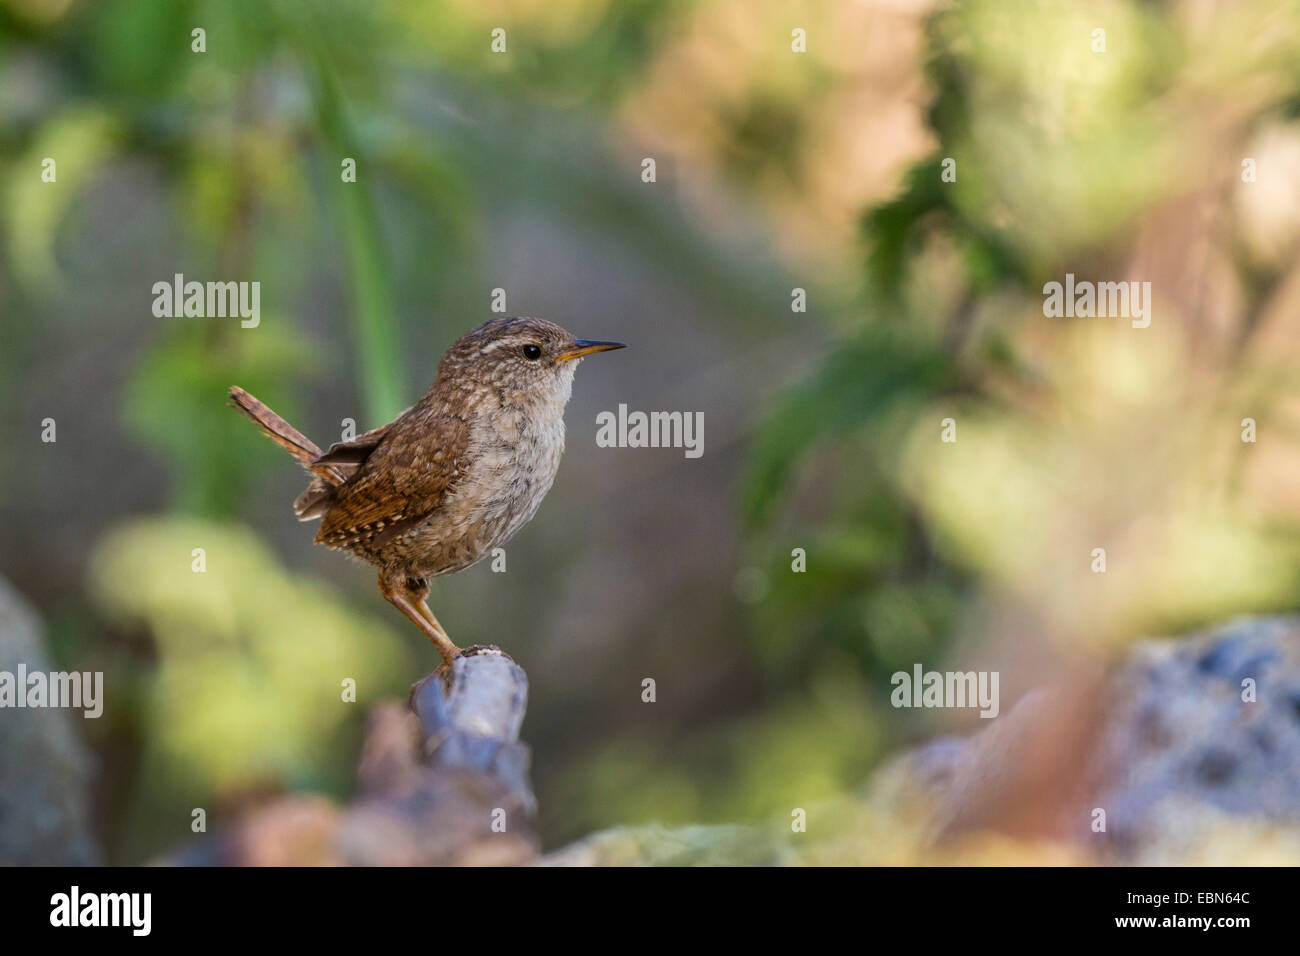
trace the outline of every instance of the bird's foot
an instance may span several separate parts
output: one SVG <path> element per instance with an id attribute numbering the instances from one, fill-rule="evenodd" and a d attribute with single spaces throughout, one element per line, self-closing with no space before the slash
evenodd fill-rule
<path id="1" fill-rule="evenodd" d="M 452 644 L 448 640 L 448 647 L 446 648 L 439 646 L 439 650 L 443 657 L 443 663 L 433 671 L 433 675 L 441 679 L 446 683 L 450 684 L 450 675 L 455 659 L 463 653 L 461 649 Z"/>

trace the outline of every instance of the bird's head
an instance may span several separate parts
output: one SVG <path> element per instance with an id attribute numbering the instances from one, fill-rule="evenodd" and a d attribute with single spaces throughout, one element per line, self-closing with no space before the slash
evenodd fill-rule
<path id="1" fill-rule="evenodd" d="M 504 317 L 489 321 L 468 332 L 453 344 L 439 365 L 438 380 L 444 388 L 452 384 L 467 389 L 479 388 L 491 391 L 504 403 L 567 402 L 575 369 L 585 355 L 626 347 L 619 342 L 578 339 L 557 324 L 535 317 Z"/>

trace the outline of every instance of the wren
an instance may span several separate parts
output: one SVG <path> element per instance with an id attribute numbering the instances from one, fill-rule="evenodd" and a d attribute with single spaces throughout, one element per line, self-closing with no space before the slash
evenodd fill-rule
<path id="1" fill-rule="evenodd" d="M 577 339 L 552 322 L 530 316 L 493 319 L 464 334 L 450 347 L 438 365 L 435 380 L 419 401 L 388 424 L 332 446 L 325 452 L 255 397 L 236 385 L 229 391 L 234 403 L 315 477 L 293 504 L 299 521 L 322 520 L 314 542 L 352 555 L 377 567 L 379 591 L 434 643 L 448 665 L 460 652 L 427 605 L 430 578 L 466 569 L 509 540 L 532 518 L 553 482 L 565 445 L 563 411 L 570 397 L 576 367 L 585 355 L 626 347 L 618 342 Z"/>

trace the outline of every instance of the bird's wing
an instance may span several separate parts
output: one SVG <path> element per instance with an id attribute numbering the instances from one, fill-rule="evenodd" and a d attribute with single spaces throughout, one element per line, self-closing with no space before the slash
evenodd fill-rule
<path id="1" fill-rule="evenodd" d="M 367 453 L 354 475 L 336 490 L 335 502 L 324 516 L 315 542 L 336 548 L 348 548 L 359 544 L 380 545 L 423 520 L 438 508 L 463 475 L 463 461 L 469 438 L 469 427 L 464 420 L 450 415 L 431 418 L 404 416 L 392 424 L 374 448 Z"/>
<path id="2" fill-rule="evenodd" d="M 316 448 L 315 457 L 306 464 L 314 473 L 321 474 L 324 468 L 334 477 L 331 481 L 320 478 L 313 480 L 294 502 L 294 512 L 300 521 L 314 520 L 327 513 L 336 500 L 336 488 L 354 476 L 392 427 L 391 423 L 368 431 L 348 441 L 335 442 L 324 454 Z"/>
<path id="3" fill-rule="evenodd" d="M 342 441 L 332 444 L 327 451 L 317 457 L 312 464 L 341 466 L 347 475 L 354 471 L 363 464 L 393 426 L 394 422 L 368 431 L 349 441 Z"/>

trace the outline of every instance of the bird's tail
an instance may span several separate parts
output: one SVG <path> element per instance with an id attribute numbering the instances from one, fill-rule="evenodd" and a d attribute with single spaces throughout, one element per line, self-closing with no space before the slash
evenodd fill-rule
<path id="1" fill-rule="evenodd" d="M 344 479 L 338 471 L 327 465 L 319 465 L 314 462 L 321 456 L 321 449 L 261 401 L 240 387 L 232 386 L 229 394 L 234 404 L 270 438 L 286 450 L 307 470 L 332 486 L 340 485 Z"/>

